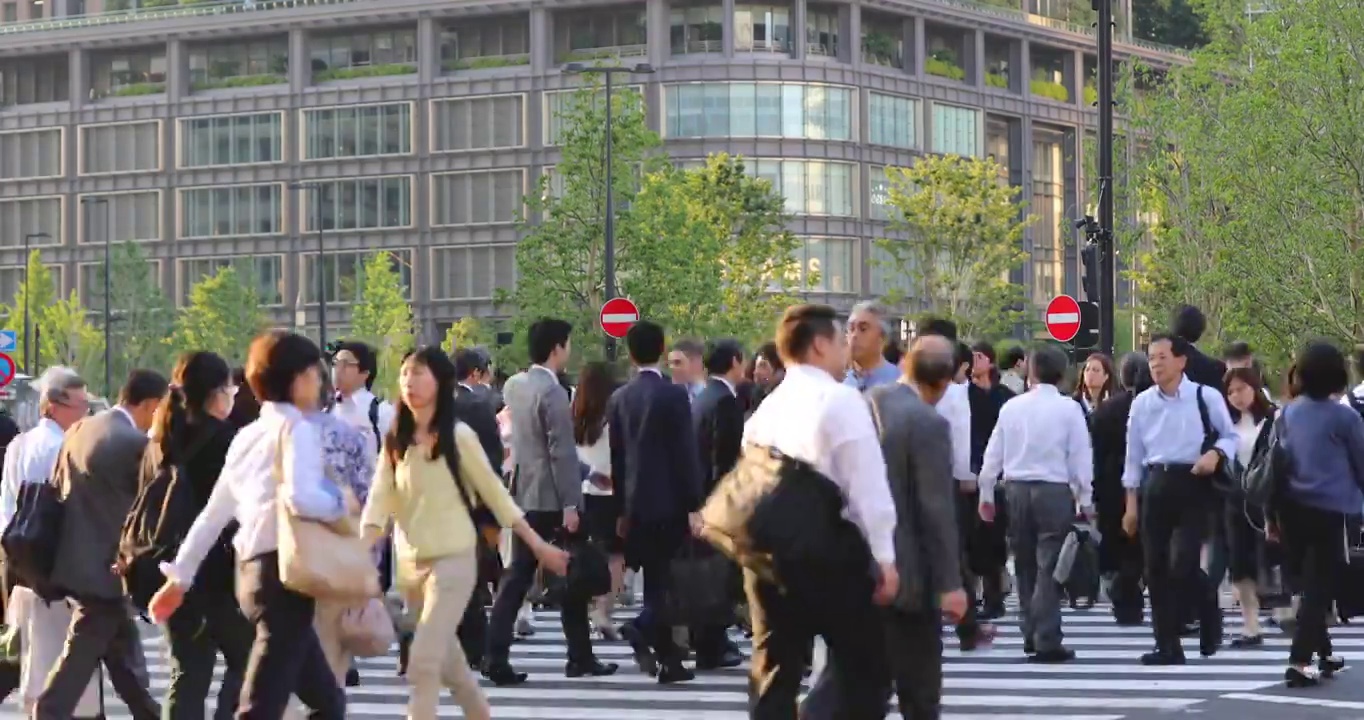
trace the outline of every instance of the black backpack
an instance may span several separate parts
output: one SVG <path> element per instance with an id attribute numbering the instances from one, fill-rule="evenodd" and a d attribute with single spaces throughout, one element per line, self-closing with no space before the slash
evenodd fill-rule
<path id="1" fill-rule="evenodd" d="M 62 594 L 50 583 L 61 538 L 64 508 L 58 488 L 49 481 L 40 483 L 25 483 L 19 488 L 16 512 L 0 538 L 8 569 L 16 576 L 20 584 L 29 588 L 40 597 L 49 602 L 60 598 Z M 65 460 L 63 451 L 59 464 Z"/>
<path id="2" fill-rule="evenodd" d="M 205 444 L 206 436 L 189 449 L 181 463 L 165 462 L 160 453 L 150 447 L 144 455 L 141 473 L 144 481 L 123 525 L 118 548 L 117 565 L 121 573 L 126 594 L 137 608 L 145 613 L 152 597 L 166 580 L 159 567 L 160 563 L 173 561 L 199 512 L 200 504 L 183 464 Z"/>

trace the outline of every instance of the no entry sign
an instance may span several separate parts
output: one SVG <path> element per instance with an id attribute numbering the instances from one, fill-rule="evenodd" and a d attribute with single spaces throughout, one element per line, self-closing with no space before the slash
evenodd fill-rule
<path id="1" fill-rule="evenodd" d="M 624 337 L 631 326 L 641 318 L 638 308 L 631 300 L 624 298 L 615 298 L 608 301 L 602 306 L 600 314 L 600 324 L 603 331 L 610 337 L 619 339 Z"/>
<path id="2" fill-rule="evenodd" d="M 1044 321 L 1047 330 L 1052 338 L 1060 342 L 1067 343 L 1072 341 L 1078 334 L 1081 328 L 1081 311 L 1078 302 L 1073 298 L 1067 295 L 1058 295 L 1050 301 L 1045 311 Z"/>
<path id="3" fill-rule="evenodd" d="M 16 364 L 11 356 L 5 353 L 0 352 L 0 387 L 6 386 L 15 378 L 17 370 Z"/>

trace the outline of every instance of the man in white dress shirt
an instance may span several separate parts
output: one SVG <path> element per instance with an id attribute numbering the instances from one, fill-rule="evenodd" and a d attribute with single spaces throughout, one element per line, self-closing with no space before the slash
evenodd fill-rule
<path id="1" fill-rule="evenodd" d="M 356 341 L 341 342 L 332 360 L 333 382 L 339 394 L 339 399 L 331 411 L 350 425 L 363 432 L 377 455 L 382 445 L 383 438 L 391 427 L 395 412 L 392 404 L 377 397 L 371 390 L 377 377 L 377 357 L 375 351 L 364 343 Z"/>
<path id="2" fill-rule="evenodd" d="M 980 516 L 986 522 L 994 521 L 994 480 L 1002 475 L 1010 515 L 1009 534 L 1014 551 L 1024 648 L 1030 662 L 1057 663 L 1072 661 L 1076 654 L 1063 646 L 1059 585 L 1052 579 L 1062 546 L 1074 523 L 1077 504 L 1088 517 L 1093 517 L 1092 498 L 1093 461 L 1090 435 L 1083 411 L 1074 400 L 1060 393 L 1056 386 L 1064 378 L 1069 360 L 1060 349 L 1045 346 L 1035 349 L 1029 358 L 1029 391 L 1004 404 L 985 451 L 980 474 Z"/>

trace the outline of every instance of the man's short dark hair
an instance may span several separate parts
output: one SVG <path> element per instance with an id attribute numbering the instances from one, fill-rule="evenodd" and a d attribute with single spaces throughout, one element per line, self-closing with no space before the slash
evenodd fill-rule
<path id="1" fill-rule="evenodd" d="M 292 402 L 291 390 L 296 377 L 315 369 L 322 358 L 322 352 L 312 340 L 299 334 L 276 330 L 259 335 L 249 346 L 246 364 L 246 374 L 247 384 L 260 402 Z"/>
<path id="2" fill-rule="evenodd" d="M 708 374 L 713 375 L 724 375 L 732 369 L 736 361 L 742 363 L 744 358 L 744 353 L 741 345 L 737 340 L 729 339 L 721 339 L 709 343 L 705 353 L 704 365 Z"/>
<path id="3" fill-rule="evenodd" d="M 666 336 L 662 327 L 656 323 L 645 320 L 634 323 L 627 331 L 625 339 L 630 358 L 639 366 L 649 366 L 656 365 L 663 356 L 666 346 Z"/>
<path id="4" fill-rule="evenodd" d="M 775 336 L 778 353 L 785 364 L 800 363 L 814 345 L 816 338 L 834 339 L 838 333 L 838 315 L 834 308 L 828 305 L 816 304 L 799 304 L 787 308 L 778 324 Z"/>
<path id="5" fill-rule="evenodd" d="M 1187 356 L 1191 347 L 1191 341 L 1180 335 L 1168 332 L 1160 332 L 1151 336 L 1147 346 L 1147 351 L 1149 355 L 1151 346 L 1161 342 L 1166 342 L 1170 344 L 1172 356 L 1181 358 Z"/>
<path id="6" fill-rule="evenodd" d="M 1201 338 L 1206 330 L 1207 322 L 1206 317 L 1200 309 L 1191 305 L 1182 305 L 1173 312 L 1171 323 L 1171 332 L 1190 343 L 1197 343 Z"/>
<path id="7" fill-rule="evenodd" d="M 1332 343 L 1320 340 L 1307 343 L 1299 353 L 1296 363 L 1296 378 L 1301 394 L 1313 399 L 1324 400 L 1347 389 L 1349 382 L 1347 364 L 1343 353 Z"/>
<path id="8" fill-rule="evenodd" d="M 1223 360 L 1248 360 L 1253 358 L 1253 353 L 1249 344 L 1244 341 L 1235 341 L 1226 345 L 1222 354 Z"/>
<path id="9" fill-rule="evenodd" d="M 1120 385 L 1128 391 L 1139 392 L 1150 386 L 1151 381 L 1148 356 L 1144 352 L 1134 351 L 1126 354 L 1121 358 L 1119 366 L 1119 375 Z"/>
<path id="10" fill-rule="evenodd" d="M 347 352 L 354 356 L 359 371 L 366 374 L 365 383 L 366 389 L 371 389 L 377 377 L 377 354 L 372 347 L 361 341 L 350 340 L 341 342 L 335 345 L 336 354 Z"/>
<path id="11" fill-rule="evenodd" d="M 1030 374 L 1038 383 L 1050 385 L 1057 385 L 1064 379 L 1069 363 L 1068 358 L 1064 352 L 1058 348 L 1050 345 L 1038 345 L 1032 351 L 1029 361 Z"/>
<path id="12" fill-rule="evenodd" d="M 1000 367 L 1006 370 L 1011 370 L 1015 368 L 1026 359 L 1026 352 L 1022 346 L 1012 346 L 1005 351 L 1004 357 Z"/>
<path id="13" fill-rule="evenodd" d="M 543 318 L 530 325 L 527 334 L 528 349 L 531 362 L 537 364 L 542 364 L 548 360 L 556 348 L 568 345 L 572 331 L 572 325 L 565 320 L 553 318 Z"/>
<path id="14" fill-rule="evenodd" d="M 692 339 L 683 339 L 675 342 L 672 347 L 672 351 L 676 352 L 680 352 L 690 358 L 703 358 L 705 354 L 706 350 L 705 346 L 699 341 Z"/>
<path id="15" fill-rule="evenodd" d="M 489 368 L 489 362 L 486 354 L 477 349 L 467 348 L 457 351 L 454 359 L 457 381 L 464 381 L 475 373 L 486 373 Z"/>
<path id="16" fill-rule="evenodd" d="M 157 371 L 146 369 L 134 369 L 129 374 L 119 393 L 118 400 L 119 404 L 130 406 L 136 406 L 151 400 L 159 401 L 164 398 L 169 389 L 168 380 Z"/>
<path id="17" fill-rule="evenodd" d="M 957 342 L 956 345 L 955 357 L 956 367 L 958 371 L 965 365 L 969 368 L 974 362 L 974 355 L 971 347 L 963 342 Z"/>
<path id="18" fill-rule="evenodd" d="M 918 326 L 918 335 L 934 335 L 941 336 L 955 343 L 958 339 L 958 330 L 956 325 L 953 321 L 943 318 L 930 316 L 921 320 Z"/>
<path id="19" fill-rule="evenodd" d="M 994 346 L 988 341 L 982 340 L 977 342 L 972 345 L 973 353 L 978 353 L 982 355 L 989 361 L 992 366 L 995 366 L 997 357 Z"/>

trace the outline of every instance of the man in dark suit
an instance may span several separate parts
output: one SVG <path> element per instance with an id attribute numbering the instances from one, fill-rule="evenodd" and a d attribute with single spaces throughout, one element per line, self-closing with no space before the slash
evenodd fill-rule
<path id="1" fill-rule="evenodd" d="M 622 628 L 622 635 L 629 641 L 640 669 L 666 684 L 693 679 L 694 674 L 682 665 L 682 658 L 673 640 L 671 625 L 663 615 L 672 559 L 689 537 L 704 495 L 687 390 L 664 379 L 658 365 L 665 352 L 665 334 L 659 325 L 644 320 L 632 326 L 625 337 L 632 364 L 639 370 L 635 378 L 614 393 L 608 407 L 609 439 L 614 490 L 619 507 L 627 563 L 644 572 L 643 607 L 637 618 Z"/>
<path id="2" fill-rule="evenodd" d="M 458 381 L 455 406 L 456 417 L 475 431 L 494 471 L 499 474 L 503 460 L 503 447 L 496 418 L 496 411 L 492 404 L 493 399 L 487 392 L 486 386 L 479 384 L 478 380 L 487 374 L 488 367 L 486 357 L 477 350 L 466 349 L 458 352 L 454 359 Z"/>
<path id="3" fill-rule="evenodd" d="M 1207 321 L 1203 312 L 1197 307 L 1186 305 L 1179 307 L 1172 315 L 1171 332 L 1190 343 L 1186 357 L 1185 374 L 1193 382 L 1215 388 L 1220 392 L 1224 392 L 1223 379 L 1226 372 L 1226 365 L 1222 361 L 1209 357 L 1198 349 L 1195 345 L 1206 331 Z"/>
<path id="4" fill-rule="evenodd" d="M 711 344 L 705 351 L 704 366 L 709 378 L 691 406 L 702 478 L 702 496 L 709 496 L 719 481 L 737 465 L 742 443 L 744 415 L 736 390 L 744 375 L 743 350 L 736 340 L 721 340 Z M 730 643 L 723 624 L 693 628 L 692 646 L 696 653 L 696 668 L 702 670 L 735 667 L 742 663 L 743 657 L 735 646 Z"/>
<path id="5" fill-rule="evenodd" d="M 150 694 L 140 640 L 121 582 L 111 567 L 126 516 L 138 492 L 140 466 L 154 412 L 169 389 L 166 378 L 150 370 L 134 370 L 121 391 L 117 407 L 76 423 L 67 431 L 52 479 L 65 506 L 52 581 L 66 592 L 75 605 L 63 652 L 51 671 L 33 716 L 46 720 L 68 720 L 101 661 L 108 667 L 111 683 L 136 720 L 154 720 L 160 716 L 160 707 Z"/>

